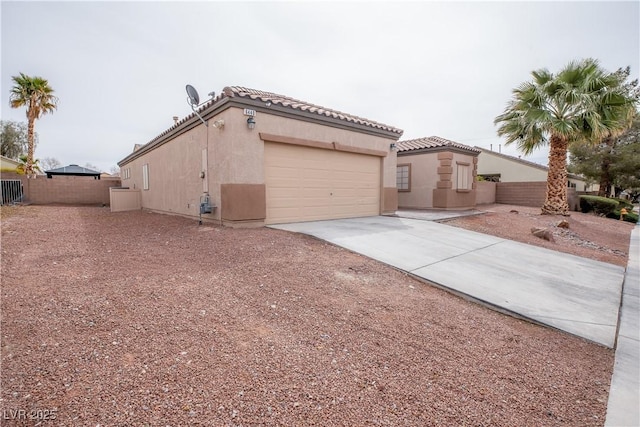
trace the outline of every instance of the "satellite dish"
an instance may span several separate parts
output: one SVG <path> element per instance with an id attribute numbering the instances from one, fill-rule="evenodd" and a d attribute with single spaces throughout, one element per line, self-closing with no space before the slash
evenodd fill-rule
<path id="1" fill-rule="evenodd" d="M 193 106 L 197 106 L 199 103 L 199 96 L 197 90 L 192 86 L 188 84 L 186 86 L 186 91 L 188 95 L 188 99 L 189 103 Z"/>
<path id="2" fill-rule="evenodd" d="M 186 91 L 188 95 L 188 101 L 193 111 L 202 122 L 207 127 L 207 122 L 203 119 L 196 109 L 196 108 L 201 106 L 199 96 L 197 91 L 192 85 L 186 84 Z M 215 92 L 211 92 L 207 95 L 209 95 L 213 101 L 215 94 Z M 202 103 L 204 104 L 206 102 L 206 101 Z"/>

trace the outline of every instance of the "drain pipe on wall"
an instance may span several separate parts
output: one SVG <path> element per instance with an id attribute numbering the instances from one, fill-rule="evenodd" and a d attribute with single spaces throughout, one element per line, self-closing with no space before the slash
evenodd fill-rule
<path id="1" fill-rule="evenodd" d="M 204 149 L 202 149 L 201 168 L 200 177 L 202 180 L 202 191 L 203 195 L 200 197 L 199 212 L 199 225 L 202 225 L 202 214 L 207 214 L 212 213 L 213 209 L 210 200 L 208 189 L 208 183 L 209 179 L 208 174 L 208 162 L 209 140 L 209 135 L 210 129 L 207 122 L 204 122 L 206 135 L 206 145 Z"/>

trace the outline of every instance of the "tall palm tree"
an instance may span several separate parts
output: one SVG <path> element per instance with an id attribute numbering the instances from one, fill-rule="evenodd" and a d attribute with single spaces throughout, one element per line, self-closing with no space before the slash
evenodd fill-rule
<path id="1" fill-rule="evenodd" d="M 24 173 L 30 176 L 34 175 L 34 134 L 35 121 L 45 114 L 53 112 L 57 107 L 58 98 L 53 95 L 53 90 L 49 85 L 47 80 L 41 77 L 30 77 L 21 72 L 18 76 L 11 76 L 14 84 L 11 90 L 10 97 L 10 106 L 13 108 L 27 107 L 26 113 L 28 121 L 28 135 L 27 133 L 28 145 L 27 156 Z"/>
<path id="2" fill-rule="evenodd" d="M 17 173 L 22 175 L 26 174 L 27 156 L 28 155 L 20 155 L 19 158 L 19 162 L 20 162 L 16 168 Z M 34 173 L 37 172 L 41 172 L 40 161 L 39 159 L 34 159 L 32 165 L 32 170 Z"/>
<path id="3" fill-rule="evenodd" d="M 571 62 L 555 75 L 546 69 L 532 71 L 533 80 L 523 83 L 513 91 L 513 95 L 504 112 L 494 120 L 494 124 L 499 124 L 498 135 L 506 138 L 506 144 L 517 143 L 518 149 L 526 155 L 547 144 L 550 146 L 546 196 L 542 209 L 542 214 L 569 215 L 569 209 L 567 201 L 567 150 L 570 143 L 598 142 L 628 126 L 628 119 L 631 110 L 635 108 L 633 100 L 628 99 L 620 89 L 619 80 L 615 75 L 602 69 L 594 58 Z"/>

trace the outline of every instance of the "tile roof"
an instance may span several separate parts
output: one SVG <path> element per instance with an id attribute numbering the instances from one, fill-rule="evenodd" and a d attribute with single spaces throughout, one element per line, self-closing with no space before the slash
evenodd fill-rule
<path id="1" fill-rule="evenodd" d="M 224 96 L 230 97 L 249 98 L 253 100 L 257 99 L 265 103 L 269 102 L 273 105 L 278 105 L 293 109 L 342 120 L 395 133 L 401 135 L 403 130 L 371 120 L 342 112 L 295 99 L 290 97 L 268 92 L 237 86 L 228 86 L 223 89 Z"/>
<path id="2" fill-rule="evenodd" d="M 269 92 L 247 88 L 239 86 L 228 86 L 223 88 L 222 92 L 213 98 L 201 105 L 197 110 L 198 113 L 202 113 L 208 109 L 222 103 L 227 99 L 238 98 L 245 98 L 275 105 L 300 111 L 345 121 L 377 129 L 394 134 L 399 138 L 404 131 L 394 127 L 364 118 L 323 107 L 289 97 Z M 147 149 L 165 140 L 165 138 L 184 123 L 196 117 L 196 113 L 192 113 L 187 116 L 177 121 L 170 127 L 145 144 L 140 147 L 134 147 L 134 152 L 143 149 Z M 132 153 L 121 161 L 123 161 L 129 158 L 134 153 Z"/>
<path id="3" fill-rule="evenodd" d="M 439 137 L 435 136 L 430 136 L 411 140 L 401 141 L 397 142 L 397 151 L 402 152 L 434 148 L 446 147 L 455 148 L 476 153 L 480 153 L 479 149 Z"/>
<path id="4" fill-rule="evenodd" d="M 317 114 L 323 116 L 331 117 L 395 133 L 399 136 L 404 132 L 403 130 L 371 120 L 315 105 L 310 103 L 274 93 L 237 86 L 228 86 L 223 88 L 222 93 L 211 99 L 198 108 L 198 113 L 202 113 L 213 105 L 218 103 L 225 98 L 248 98 L 254 100 L 258 99 L 263 102 L 299 110 Z M 185 122 L 195 117 L 196 113 L 192 113 L 187 116 L 175 122 L 176 123 L 149 142 L 152 143 L 161 138 Z"/>

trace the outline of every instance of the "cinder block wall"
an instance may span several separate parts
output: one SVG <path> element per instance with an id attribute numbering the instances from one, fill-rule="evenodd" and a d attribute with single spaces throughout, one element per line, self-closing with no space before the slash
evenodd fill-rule
<path id="1" fill-rule="evenodd" d="M 546 182 L 538 181 L 540 182 L 499 182 L 496 186 L 496 203 L 517 205 L 521 206 L 542 207 L 544 203 L 546 194 Z M 567 196 L 570 210 L 579 210 L 578 196 L 576 194 L 575 189 L 567 188 L 568 193 Z"/>
<path id="2" fill-rule="evenodd" d="M 93 205 L 110 205 L 110 200 L 109 187 L 121 187 L 121 181 L 119 177 L 110 177 L 97 180 L 92 177 L 72 176 L 53 176 L 50 180 L 45 176 L 39 176 L 35 179 L 31 178 L 29 179 L 23 175 L 3 173 L 1 179 L 18 179 L 22 181 L 25 201 L 34 204 L 70 204 Z"/>

